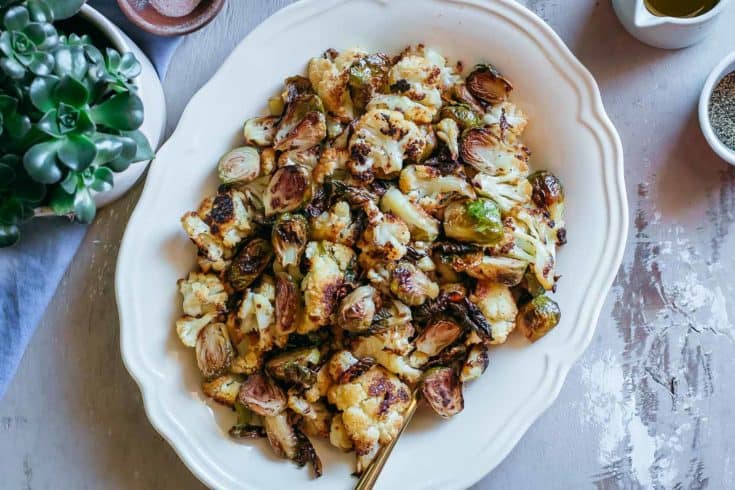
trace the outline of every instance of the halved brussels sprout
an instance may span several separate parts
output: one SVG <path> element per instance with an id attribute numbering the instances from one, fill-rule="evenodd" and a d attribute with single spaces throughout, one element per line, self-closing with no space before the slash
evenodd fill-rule
<path id="1" fill-rule="evenodd" d="M 283 413 L 275 416 L 269 416 L 264 418 L 264 426 L 270 445 L 279 456 L 290 459 L 302 467 L 308 463 L 311 463 L 317 477 L 322 476 L 322 464 L 310 441 L 298 428 L 294 427 L 289 423 L 287 414 Z"/>
<path id="2" fill-rule="evenodd" d="M 559 322 L 561 316 L 561 312 L 557 303 L 547 296 L 543 295 L 535 298 L 521 307 L 517 316 L 517 325 L 520 331 L 531 341 L 536 341 L 545 335 L 555 327 Z"/>
<path id="3" fill-rule="evenodd" d="M 260 373 L 254 373 L 246 378 L 242 384 L 238 396 L 238 401 L 258 415 L 267 416 L 274 416 L 283 412 L 287 406 L 287 399 L 285 394 L 272 379 Z"/>
<path id="4" fill-rule="evenodd" d="M 462 332 L 462 328 L 457 323 L 446 320 L 440 320 L 429 324 L 415 341 L 416 350 L 424 354 L 428 357 L 432 357 L 438 354 L 444 349 L 458 339 Z"/>
<path id="5" fill-rule="evenodd" d="M 282 336 L 287 335 L 295 331 L 301 309 L 301 296 L 298 285 L 290 275 L 284 272 L 280 272 L 275 275 L 275 286 L 276 290 L 275 301 L 275 329 L 278 336 Z"/>
<path id="6" fill-rule="evenodd" d="M 504 236 L 504 228 L 500 212 L 496 204 L 491 200 L 483 198 L 464 202 L 454 201 L 445 209 L 443 226 L 446 236 L 461 241 L 475 243 L 482 245 L 492 245 L 498 243 Z"/>
<path id="7" fill-rule="evenodd" d="M 373 318 L 373 323 L 371 327 L 371 331 L 381 331 L 393 327 L 399 326 L 411 322 L 412 316 L 412 311 L 408 306 L 397 300 L 392 300 L 383 305 L 376 313 Z"/>
<path id="8" fill-rule="evenodd" d="M 528 160 L 530 153 L 527 148 L 519 145 L 511 145 L 504 141 L 495 127 L 478 127 L 465 130 L 462 135 L 460 153 L 463 162 L 470 165 L 479 171 L 494 176 L 504 176 L 517 179 L 527 176 L 528 170 Z"/>
<path id="9" fill-rule="evenodd" d="M 268 146 L 272 145 L 275 137 L 276 129 L 280 119 L 280 116 L 262 116 L 249 119 L 244 123 L 243 129 L 243 133 L 245 140 L 248 144 L 260 146 Z"/>
<path id="10" fill-rule="evenodd" d="M 261 169 L 260 160 L 260 155 L 257 149 L 251 146 L 243 146 L 232 150 L 225 154 L 218 162 L 218 175 L 221 182 L 225 184 L 246 184 L 251 182 L 257 178 L 260 174 Z"/>
<path id="11" fill-rule="evenodd" d="M 266 369 L 269 374 L 275 378 L 282 381 L 307 386 L 313 384 L 316 380 L 316 372 L 315 367 L 319 362 L 321 358 L 319 349 L 312 347 L 308 347 L 286 352 L 277 355 L 266 362 Z"/>
<path id="12" fill-rule="evenodd" d="M 255 281 L 258 277 L 268 266 L 273 258 L 273 249 L 268 241 L 260 238 L 254 238 L 244 245 L 238 252 L 233 259 L 227 272 L 227 279 L 235 290 L 239 291 L 243 291 Z"/>
<path id="13" fill-rule="evenodd" d="M 482 344 L 478 344 L 471 348 L 461 372 L 460 379 L 463 383 L 472 380 L 479 378 L 486 370 L 489 364 L 488 348 Z"/>
<path id="14" fill-rule="evenodd" d="M 222 323 L 214 323 L 206 326 L 199 333 L 195 348 L 197 363 L 199 368 L 207 379 L 214 378 L 223 374 L 227 371 L 234 357 L 234 350 L 230 341 L 226 325 Z"/>
<path id="15" fill-rule="evenodd" d="M 309 239 L 308 226 L 306 218 L 300 215 L 285 213 L 280 215 L 273 226 L 272 233 L 272 243 L 275 253 L 277 262 L 284 268 L 291 266 L 298 266 Z"/>
<path id="16" fill-rule="evenodd" d="M 475 67 L 473 72 L 469 74 L 466 80 L 467 87 L 472 94 L 481 100 L 489 104 L 495 104 L 501 102 L 507 98 L 513 88 L 512 84 L 505 78 L 500 73 L 493 65 L 487 64 L 480 64 Z"/>
<path id="17" fill-rule="evenodd" d="M 422 392 L 423 398 L 437 414 L 444 418 L 452 417 L 462 411 L 464 407 L 464 402 L 462 392 L 462 384 L 459 378 L 453 369 L 449 367 L 435 367 L 430 369 L 426 372 L 422 381 Z"/>
<path id="18" fill-rule="evenodd" d="M 453 86 L 452 93 L 454 99 L 469 106 L 476 114 L 480 115 L 484 113 L 485 109 L 482 104 L 468 89 L 466 83 L 458 83 Z"/>
<path id="19" fill-rule="evenodd" d="M 278 169 L 272 176 L 264 195 L 263 200 L 266 216 L 271 216 L 278 213 L 282 213 L 294 211 L 300 208 L 310 201 L 311 195 L 310 172 L 306 167 L 299 165 L 288 165 Z"/>
<path id="20" fill-rule="evenodd" d="M 466 103 L 457 103 L 455 104 L 448 104 L 443 107 L 440 114 L 443 119 L 447 118 L 453 120 L 458 124 L 460 128 L 465 129 L 476 127 L 482 125 L 482 120 L 478 114 Z"/>
<path id="21" fill-rule="evenodd" d="M 295 97 L 286 107 L 286 111 L 279 124 L 273 141 L 275 149 L 279 151 L 300 150 L 307 149 L 317 145 L 326 138 L 327 132 L 325 112 L 323 105 L 319 97 L 313 94 L 306 94 Z"/>
<path id="22" fill-rule="evenodd" d="M 508 257 L 483 255 L 480 261 L 464 271 L 471 277 L 482 280 L 500 283 L 509 286 L 515 286 L 519 284 L 523 278 L 529 262 Z"/>
<path id="23" fill-rule="evenodd" d="M 391 272 L 390 290 L 401 301 L 410 306 L 418 306 L 424 303 L 429 299 L 433 299 L 437 297 L 439 293 L 439 287 L 423 271 L 413 264 L 409 262 L 400 262 Z"/>
<path id="24" fill-rule="evenodd" d="M 376 290 L 372 286 L 366 285 L 357 288 L 343 298 L 337 311 L 335 324 L 345 330 L 356 333 L 363 332 L 370 329 L 376 313 L 380 307 L 380 298 Z"/>
<path id="25" fill-rule="evenodd" d="M 566 243 L 566 234 L 564 228 L 565 195 L 563 186 L 560 180 L 554 175 L 547 171 L 537 171 L 529 176 L 528 179 L 532 187 L 532 198 L 535 204 L 540 208 L 548 210 L 551 218 L 554 222 L 557 229 L 557 241 L 560 246 Z"/>

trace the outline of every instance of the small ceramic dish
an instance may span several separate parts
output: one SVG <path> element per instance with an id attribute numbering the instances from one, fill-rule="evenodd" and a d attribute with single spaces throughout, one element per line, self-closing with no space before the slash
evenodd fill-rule
<path id="1" fill-rule="evenodd" d="M 700 126 L 706 140 L 712 149 L 723 159 L 730 164 L 735 165 L 735 151 L 725 146 L 715 134 L 711 124 L 709 110 L 709 104 L 710 98 L 714 89 L 721 80 L 728 74 L 735 71 L 735 51 L 728 55 L 712 70 L 705 83 L 700 96 L 698 111 L 699 115 Z"/>
<path id="2" fill-rule="evenodd" d="M 720 0 L 716 6 L 709 11 L 699 16 L 688 18 L 681 18 L 658 16 L 651 13 L 645 4 L 645 0 L 613 0 L 613 7 L 618 17 L 625 28 L 630 34 L 642 42 L 654 47 L 666 49 L 678 49 L 690 46 L 703 40 L 711 31 L 717 19 L 731 1 L 729 0 Z"/>
<path id="3" fill-rule="evenodd" d="M 177 2 L 158 0 L 160 11 L 156 9 L 150 0 L 117 0 L 118 5 L 127 18 L 143 30 L 161 36 L 175 36 L 190 33 L 203 27 L 214 19 L 224 6 L 225 0 L 201 0 L 195 8 L 184 15 L 176 16 L 168 16 L 161 13 L 167 11 L 160 6 L 172 5 L 169 10 L 175 11 Z"/>

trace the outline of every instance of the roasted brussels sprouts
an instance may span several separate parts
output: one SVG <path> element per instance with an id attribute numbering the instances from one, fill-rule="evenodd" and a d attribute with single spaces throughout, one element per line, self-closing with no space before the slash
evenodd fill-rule
<path id="1" fill-rule="evenodd" d="M 463 329 L 456 322 L 445 320 L 439 320 L 431 323 L 427 326 L 415 341 L 415 350 L 411 356 L 411 364 L 415 367 L 423 366 L 429 359 L 437 355 L 457 340 L 461 334 Z"/>
<path id="2" fill-rule="evenodd" d="M 243 133 L 246 143 L 263 147 L 272 145 L 280 118 L 277 116 L 263 116 L 249 119 L 244 123 L 243 129 Z"/>
<path id="3" fill-rule="evenodd" d="M 315 367 L 319 362 L 321 358 L 319 349 L 312 347 L 308 347 L 282 353 L 277 355 L 266 362 L 266 370 L 272 377 L 285 382 L 306 386 L 313 384 L 316 380 L 316 372 Z"/>
<path id="4" fill-rule="evenodd" d="M 274 416 L 280 414 L 286 409 L 287 403 L 287 399 L 284 393 L 276 384 L 272 379 L 261 373 L 256 373 L 247 377 L 241 386 L 238 395 L 238 401 L 255 413 L 264 416 Z"/>
<path id="5" fill-rule="evenodd" d="M 505 100 L 513 89 L 512 84 L 505 78 L 500 73 L 493 65 L 487 64 L 480 64 L 475 67 L 473 72 L 469 74 L 466 80 L 467 87 L 474 96 L 489 104 L 496 104 Z"/>
<path id="6" fill-rule="evenodd" d="M 276 131 L 273 142 L 274 148 L 279 151 L 300 150 L 307 149 L 317 145 L 326 138 L 327 130 L 323 104 L 318 96 L 313 94 L 298 95 L 287 105 L 286 112 L 281 119 Z"/>
<path id="7" fill-rule="evenodd" d="M 302 215 L 285 213 L 280 215 L 274 224 L 272 230 L 272 239 L 271 239 L 277 262 L 284 268 L 291 266 L 298 266 L 305 249 L 308 242 L 309 236 L 307 220 Z"/>
<path id="8" fill-rule="evenodd" d="M 272 176 L 263 197 L 264 208 L 266 216 L 273 216 L 274 214 L 291 212 L 296 210 L 308 203 L 311 197 L 311 192 L 310 173 L 308 168 L 300 165 L 288 165 L 278 169 Z"/>
<path id="9" fill-rule="evenodd" d="M 342 299 L 336 314 L 336 325 L 348 331 L 358 333 L 370 329 L 376 312 L 380 309 L 381 301 L 377 292 L 372 286 L 366 285 L 357 288 Z"/>
<path id="10" fill-rule="evenodd" d="M 208 324 L 199 332 L 195 348 L 198 367 L 207 379 L 215 378 L 225 373 L 229 367 L 234 356 L 234 350 L 230 341 L 226 325 L 222 323 Z"/>
<path id="11" fill-rule="evenodd" d="M 434 241 L 437 237 L 439 233 L 438 222 L 419 207 L 412 203 L 406 195 L 396 188 L 390 188 L 382 197 L 380 205 L 383 212 L 389 212 L 402 219 L 409 228 L 412 238 L 416 240 L 430 241 Z"/>
<path id="12" fill-rule="evenodd" d="M 534 202 L 539 208 L 547 210 L 557 229 L 557 241 L 559 245 L 563 245 L 566 241 L 566 234 L 560 230 L 564 230 L 564 220 L 565 198 L 564 189 L 560 180 L 554 175 L 547 171 L 536 171 L 527 178 L 532 188 L 532 198 Z"/>
<path id="13" fill-rule="evenodd" d="M 536 341 L 545 335 L 558 324 L 561 316 L 561 312 L 557 303 L 547 296 L 543 295 L 535 298 L 521 307 L 518 313 L 517 320 L 517 324 L 520 331 L 531 341 Z"/>
<path id="14" fill-rule="evenodd" d="M 390 290 L 401 301 L 410 306 L 417 306 L 422 304 L 429 299 L 433 299 L 437 297 L 439 293 L 439 288 L 423 271 L 413 264 L 409 262 L 401 262 L 393 268 L 391 273 Z"/>
<path id="15" fill-rule="evenodd" d="M 491 245 L 500 241 L 504 236 L 504 229 L 499 209 L 493 201 L 483 198 L 463 202 L 459 201 L 452 202 L 445 210 L 443 226 L 446 236 L 461 241 L 475 243 L 482 245 Z"/>
<path id="16" fill-rule="evenodd" d="M 457 414 L 463 410 L 464 406 L 464 402 L 462 392 L 462 384 L 459 378 L 453 369 L 449 367 L 435 367 L 430 369 L 425 373 L 422 381 L 421 390 L 424 399 L 437 414 L 444 418 L 449 418 Z"/>
<path id="17" fill-rule="evenodd" d="M 479 378 L 486 370 L 489 364 L 488 348 L 481 344 L 473 346 L 470 350 L 461 371 L 460 379 L 463 383 L 472 380 Z"/>
<path id="18" fill-rule="evenodd" d="M 284 272 L 280 272 L 275 275 L 275 287 L 276 291 L 275 300 L 275 328 L 277 336 L 283 336 L 294 332 L 297 326 L 298 318 L 301 311 L 301 294 L 298 285 L 290 275 Z"/>
<path id="19" fill-rule="evenodd" d="M 236 424 L 230 428 L 228 432 L 230 436 L 240 438 L 257 438 L 266 437 L 266 433 L 264 427 L 261 425 L 257 425 L 256 422 L 260 422 L 259 417 L 256 415 L 240 402 L 236 402 L 234 406 L 237 416 Z"/>
<path id="20" fill-rule="evenodd" d="M 235 290 L 239 291 L 243 291 L 255 281 L 258 277 L 268 266 L 273 258 L 273 250 L 269 242 L 260 238 L 254 238 L 245 244 L 238 252 L 233 259 L 227 272 L 227 278 Z"/>
<path id="21" fill-rule="evenodd" d="M 353 63 L 349 70 L 349 84 L 354 105 L 359 108 L 364 108 L 374 93 L 379 91 L 385 83 L 386 76 L 390 68 L 390 60 L 387 55 L 380 53 L 376 53 L 360 58 Z"/>
<path id="22" fill-rule="evenodd" d="M 302 467 L 310 462 L 317 477 L 322 476 L 322 464 L 311 443 L 307 437 L 297 428 L 289 424 L 288 417 L 284 412 L 278 415 L 265 417 L 263 423 L 270 445 L 279 456 L 289 459 L 295 462 L 298 466 Z"/>
<path id="23" fill-rule="evenodd" d="M 251 146 L 244 146 L 232 150 L 227 153 L 219 160 L 218 167 L 218 175 L 222 183 L 227 184 L 232 184 L 237 183 L 242 184 L 246 184 L 256 179 L 260 173 L 260 156 L 258 150 Z"/>
<path id="24" fill-rule="evenodd" d="M 508 257 L 483 255 L 480 261 L 465 270 L 468 275 L 476 279 L 500 283 L 509 286 L 516 286 L 522 281 L 528 266 L 528 262 L 521 260 Z"/>
<path id="25" fill-rule="evenodd" d="M 412 316 L 411 309 L 400 301 L 394 300 L 389 302 L 377 311 L 373 319 L 371 330 L 376 331 L 381 331 L 393 327 L 402 325 L 411 322 Z"/>
<path id="26" fill-rule="evenodd" d="M 445 105 L 441 111 L 441 118 L 450 119 L 456 122 L 460 128 L 464 129 L 473 128 L 481 125 L 482 121 L 477 112 L 474 111 L 470 106 L 465 103 L 455 103 L 457 104 Z"/>
<path id="27" fill-rule="evenodd" d="M 479 127 L 466 130 L 462 133 L 460 155 L 463 162 L 470 165 L 480 172 L 495 176 L 506 176 L 517 179 L 526 177 L 528 173 L 528 159 L 530 155 L 527 148 L 519 145 L 511 145 L 504 141 L 492 127 Z"/>

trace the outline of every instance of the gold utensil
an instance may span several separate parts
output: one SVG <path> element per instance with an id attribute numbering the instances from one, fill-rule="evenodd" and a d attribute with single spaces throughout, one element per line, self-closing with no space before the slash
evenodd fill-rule
<path id="1" fill-rule="evenodd" d="M 418 396 L 416 391 L 413 391 L 411 401 L 405 412 L 403 424 L 395 438 L 386 445 L 379 449 L 375 457 L 366 470 L 362 474 L 358 482 L 355 487 L 355 490 L 372 490 L 386 462 L 398 440 L 408 425 L 415 412 L 418 405 Z"/>

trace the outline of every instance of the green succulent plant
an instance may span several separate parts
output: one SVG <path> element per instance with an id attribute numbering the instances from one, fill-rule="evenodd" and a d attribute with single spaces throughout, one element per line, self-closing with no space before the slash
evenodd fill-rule
<path id="1" fill-rule="evenodd" d="M 74 16 L 82 6 L 84 0 L 0 0 L 0 194 L 0 247 L 12 245 L 20 239 L 19 225 L 33 217 L 39 207 L 52 210 L 55 214 L 72 216 L 80 222 L 90 222 L 96 214 L 93 193 L 108 191 L 114 185 L 114 173 L 124 171 L 131 163 L 152 159 L 153 153 L 147 140 L 139 130 L 144 118 L 143 105 L 134 83 L 141 70 L 140 64 L 132 53 L 121 54 L 112 48 L 95 46 L 89 36 L 58 31 L 52 22 Z"/>

